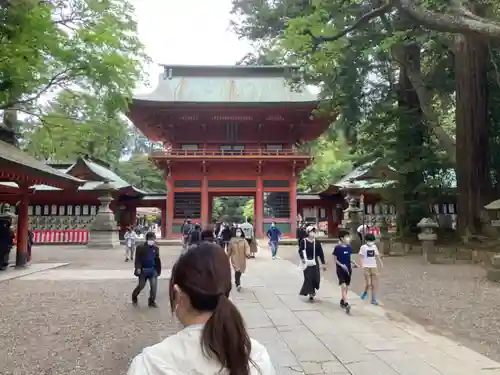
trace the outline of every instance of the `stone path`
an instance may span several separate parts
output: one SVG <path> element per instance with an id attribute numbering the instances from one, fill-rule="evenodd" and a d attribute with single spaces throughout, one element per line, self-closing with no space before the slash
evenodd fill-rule
<path id="1" fill-rule="evenodd" d="M 406 375 L 459 375 L 500 374 L 500 364 L 446 338 L 426 332 L 424 328 L 401 317 L 393 317 L 383 309 L 355 299 L 350 302 L 353 306 L 352 316 L 347 316 L 339 307 L 340 296 L 338 287 L 328 282 L 323 282 L 317 301 L 311 303 L 298 296 L 302 276 L 296 265 L 286 260 L 271 261 L 261 253 L 261 257 L 250 263 L 249 269 L 243 280 L 244 291 L 240 294 L 234 293 L 233 299 L 242 311 L 252 336 L 266 345 L 280 374 L 301 374 Z"/>
<path id="2" fill-rule="evenodd" d="M 302 276 L 296 265 L 286 260 L 272 260 L 263 252 L 254 260 L 250 261 L 247 273 L 243 277 L 243 292 L 233 292 L 232 299 L 243 314 L 251 336 L 266 345 L 279 374 L 396 375 L 500 375 L 500 364 L 446 338 L 428 332 L 422 327 L 404 318 L 353 298 L 352 316 L 348 316 L 337 306 L 340 298 L 337 285 L 324 280 L 317 300 L 311 303 L 298 296 Z M 131 358 L 144 346 L 158 341 L 180 327 L 171 324 L 165 280 L 161 282 L 158 310 L 133 309 L 128 300 L 134 280 L 130 270 L 116 269 L 111 261 L 109 269 L 88 267 L 79 269 L 64 267 L 35 273 L 0 284 L 7 298 L 0 310 L 9 307 L 11 311 L 1 311 L 3 332 L 0 342 L 0 362 L 7 364 L 5 374 L 22 374 L 49 373 L 44 371 L 69 374 L 119 374 L 125 371 Z M 22 326 L 9 328 L 7 323 L 16 317 L 28 319 L 29 330 Z M 28 343 L 32 342 L 39 349 L 29 350 Z M 168 277 L 169 272 L 165 268 L 162 278 Z M 45 347 L 50 348 L 50 353 L 44 353 Z M 36 309 L 28 313 L 30 305 Z M 36 336 L 28 335 L 31 329 Z M 1 351 L 10 347 L 9 353 Z M 69 284 L 63 280 L 75 280 Z M 24 293 L 16 296 L 16 291 Z"/>

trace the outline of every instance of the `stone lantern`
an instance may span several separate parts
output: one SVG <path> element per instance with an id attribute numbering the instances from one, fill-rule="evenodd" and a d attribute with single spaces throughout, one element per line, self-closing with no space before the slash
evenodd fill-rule
<path id="1" fill-rule="evenodd" d="M 348 230 L 352 239 L 352 248 L 355 249 L 361 247 L 361 242 L 358 237 L 357 230 L 360 224 L 360 215 L 361 209 L 358 207 L 356 198 L 351 197 L 348 201 L 348 206 L 344 212 L 344 218 L 343 225 L 346 230 Z"/>
<path id="2" fill-rule="evenodd" d="M 491 224 L 491 231 L 493 235 L 498 236 L 498 232 L 497 230 L 500 226 L 500 200 L 496 200 L 485 206 L 485 208 L 490 216 Z M 495 281 L 500 282 L 500 253 L 498 253 L 493 256 L 492 262 L 492 266 L 487 271 L 487 278 L 491 281 Z"/>
<path id="3" fill-rule="evenodd" d="M 435 242 L 437 239 L 437 235 L 435 231 L 439 226 L 435 221 L 430 218 L 422 218 L 417 226 L 422 232 L 418 234 L 418 238 L 422 244 L 422 251 L 425 261 L 433 264 L 437 263 L 437 255 Z"/>
<path id="4" fill-rule="evenodd" d="M 118 228 L 115 219 L 114 215 L 109 206 L 113 199 L 113 194 L 115 189 L 110 182 L 104 182 L 95 189 L 99 194 L 99 198 L 101 205 L 97 214 L 89 229 L 89 239 L 87 247 L 91 248 L 106 249 L 117 247 L 120 245 Z"/>

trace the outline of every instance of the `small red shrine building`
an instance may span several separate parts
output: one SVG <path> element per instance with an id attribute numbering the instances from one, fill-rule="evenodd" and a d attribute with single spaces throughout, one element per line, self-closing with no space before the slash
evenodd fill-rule
<path id="1" fill-rule="evenodd" d="M 152 153 L 151 158 L 164 172 L 168 188 L 167 203 L 167 238 L 179 237 L 182 222 L 188 218 L 206 225 L 218 218 L 211 218 L 212 199 L 217 196 L 251 196 L 255 198 L 254 226 L 258 237 L 263 236 L 271 222 L 275 222 L 285 236 L 295 235 L 297 220 L 296 190 L 298 175 L 311 162 L 311 156 L 306 152 L 301 151 L 298 146 L 321 135 L 328 126 L 330 120 L 316 117 L 313 112 L 318 106 L 318 97 L 306 89 L 294 92 L 286 82 L 299 72 L 295 67 L 255 66 L 164 66 L 164 73 L 160 75 L 157 88 L 152 93 L 134 98 L 128 116 L 150 140 L 164 143 L 164 150 Z"/>
<path id="2" fill-rule="evenodd" d="M 54 184 L 40 183 L 29 185 L 29 189 L 32 193 L 28 207 L 29 227 L 34 233 L 35 243 L 71 243 L 78 244 L 87 243 L 89 236 L 88 228 L 98 211 L 101 204 L 99 198 L 101 193 L 97 188 L 106 181 L 113 189 L 113 200 L 109 206 L 114 213 L 122 238 L 127 225 L 135 225 L 137 208 L 144 207 L 157 207 L 165 217 L 165 195 L 151 194 L 146 192 L 131 185 L 101 162 L 99 163 L 88 158 L 79 157 L 74 163 L 60 164 L 45 164 L 36 162 L 57 174 L 71 180 L 80 181 L 80 185 L 69 191 L 63 191 L 60 185 Z M 0 201 L 15 205 L 18 197 L 12 195 L 4 195 Z M 0 190 L 8 191 L 15 188 L 16 184 L 5 182 L 0 182 Z"/>
<path id="3" fill-rule="evenodd" d="M 362 223 L 375 224 L 377 216 L 382 216 L 390 227 L 395 226 L 397 212 L 395 203 L 383 198 L 389 188 L 397 183 L 398 171 L 379 158 L 357 166 L 339 180 L 333 183 L 324 191 L 317 193 L 297 193 L 297 201 L 298 213 L 305 221 L 318 223 L 320 228 L 325 227 L 328 237 L 336 237 L 343 218 L 343 211 L 347 206 L 345 196 L 363 197 L 362 204 Z M 439 198 L 430 204 L 429 210 L 442 227 L 454 227 L 457 219 L 457 209 L 455 193 L 456 183 L 453 171 L 448 171 L 446 179 L 449 189 L 444 191 Z"/>
<path id="4" fill-rule="evenodd" d="M 17 227 L 16 266 L 24 266 L 27 260 L 29 220 L 29 205 L 34 196 L 34 190 L 32 186 L 39 184 L 53 187 L 60 190 L 64 189 L 70 192 L 75 192 L 85 181 L 63 173 L 31 157 L 9 143 L 0 140 L 0 183 L 0 202 L 9 202 L 17 206 L 18 217 L 17 218 Z"/>

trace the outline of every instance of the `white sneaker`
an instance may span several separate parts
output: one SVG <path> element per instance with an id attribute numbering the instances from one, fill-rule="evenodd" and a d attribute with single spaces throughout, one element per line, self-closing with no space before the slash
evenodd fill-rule
<path id="1" fill-rule="evenodd" d="M 271 258 L 274 260 L 277 258 L 274 256 Z"/>
<path id="2" fill-rule="evenodd" d="M 238 287 L 237 285 L 237 291 L 240 292 L 241 292 L 242 287 L 241 286 L 240 284 Z"/>

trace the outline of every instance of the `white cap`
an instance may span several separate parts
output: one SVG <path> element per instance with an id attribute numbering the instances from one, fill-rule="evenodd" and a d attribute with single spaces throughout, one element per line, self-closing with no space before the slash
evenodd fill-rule
<path id="1" fill-rule="evenodd" d="M 316 231 L 316 227 L 313 225 L 308 225 L 310 226 L 306 227 L 306 232 L 308 233 L 312 231 Z"/>

